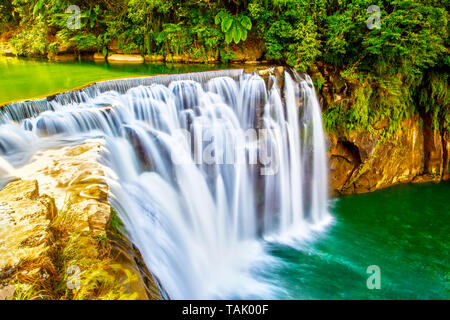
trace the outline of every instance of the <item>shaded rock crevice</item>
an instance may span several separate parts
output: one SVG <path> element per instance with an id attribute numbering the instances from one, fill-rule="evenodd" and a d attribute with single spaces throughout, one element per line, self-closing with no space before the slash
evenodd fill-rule
<path id="1" fill-rule="evenodd" d="M 424 153 L 425 155 L 424 170 L 423 174 L 430 174 L 436 176 L 441 176 L 443 171 L 443 140 L 441 134 L 437 128 L 433 128 L 432 121 L 432 116 L 429 114 L 421 115 L 423 121 L 424 127 L 423 133 L 424 137 Z"/>

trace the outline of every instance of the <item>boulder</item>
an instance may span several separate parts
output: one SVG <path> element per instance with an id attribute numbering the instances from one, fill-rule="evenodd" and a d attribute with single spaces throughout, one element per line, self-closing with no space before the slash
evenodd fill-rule
<path id="1" fill-rule="evenodd" d="M 104 55 L 100 53 L 94 53 L 93 58 L 94 61 L 105 61 L 106 59 Z"/>
<path id="2" fill-rule="evenodd" d="M 145 58 L 140 55 L 134 54 L 113 54 L 107 57 L 108 62 L 113 63 L 135 63 L 137 64 L 144 63 L 144 59 Z"/>
<path id="3" fill-rule="evenodd" d="M 396 135 L 388 139 L 382 139 L 380 134 L 382 129 L 371 132 L 360 130 L 329 134 L 330 147 L 329 152 L 330 178 L 331 188 L 335 194 L 365 193 L 400 183 L 411 182 L 418 176 L 423 175 L 424 153 L 424 138 L 419 116 L 414 116 L 403 120 Z"/>

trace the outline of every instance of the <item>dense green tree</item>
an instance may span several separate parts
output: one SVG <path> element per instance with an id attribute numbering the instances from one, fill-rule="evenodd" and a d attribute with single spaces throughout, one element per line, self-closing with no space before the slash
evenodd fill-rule
<path id="1" fill-rule="evenodd" d="M 0 0 L 0 32 L 16 29 L 9 41 L 19 55 L 43 55 L 67 47 L 75 52 L 82 51 L 101 52 L 106 55 L 108 44 L 117 39 L 120 48 L 125 52 L 172 55 L 187 54 L 196 59 L 221 58 L 226 61 L 232 57 L 231 47 L 244 46 L 246 40 L 257 41 L 265 52 L 265 58 L 290 65 L 301 71 L 308 71 L 318 60 L 335 67 L 341 77 L 355 85 L 353 105 L 331 105 L 325 115 L 325 121 L 330 129 L 337 123 L 347 123 L 351 128 L 366 127 L 384 117 L 399 119 L 415 111 L 432 113 L 435 119 L 447 119 L 449 114 L 448 85 L 448 70 L 450 66 L 448 51 L 448 1 L 430 0 L 221 0 L 44 0 Z M 81 29 L 67 28 L 67 20 L 71 13 L 65 13 L 69 5 L 78 5 L 81 11 Z M 368 12 L 368 7 L 378 5 L 380 21 L 379 28 L 369 28 L 367 21 L 374 18 L 374 12 Z M 315 80 L 320 91 L 324 79 L 319 77 Z"/>

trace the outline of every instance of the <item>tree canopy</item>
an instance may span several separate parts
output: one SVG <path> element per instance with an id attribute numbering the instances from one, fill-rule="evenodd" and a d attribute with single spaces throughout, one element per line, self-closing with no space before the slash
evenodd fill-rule
<path id="1" fill-rule="evenodd" d="M 450 61 L 448 53 L 448 2 L 443 0 L 258 0 L 52 0 L 0 0 L 0 32 L 10 33 L 9 43 L 19 55 L 45 55 L 49 52 L 56 52 L 60 47 L 71 48 L 76 51 L 95 51 L 108 55 L 108 43 L 116 39 L 121 51 L 144 54 L 187 54 L 195 58 L 219 57 L 225 62 L 233 57 L 232 46 L 245 46 L 245 41 L 256 41 L 264 51 L 264 58 L 290 65 L 301 71 L 307 71 L 318 61 L 334 66 L 346 80 L 360 81 L 360 88 L 370 86 L 372 90 L 360 89 L 355 96 L 371 106 L 366 110 L 377 110 L 378 115 L 387 115 L 399 117 L 414 105 L 414 109 L 430 111 L 430 102 L 441 112 L 449 113 L 448 72 Z M 67 20 L 73 13 L 66 11 L 71 4 L 80 7 L 81 28 L 75 29 L 68 28 Z M 370 28 L 366 23 L 378 13 L 379 21 L 378 27 Z M 348 115 L 354 124 L 357 119 L 371 119 L 369 114 L 362 116 Z M 344 106 L 332 106 L 331 111 L 342 114 Z M 371 6 L 377 6 L 377 11 L 367 10 Z M 397 106 L 394 115 L 388 109 Z M 321 79 L 315 79 L 319 85 Z"/>

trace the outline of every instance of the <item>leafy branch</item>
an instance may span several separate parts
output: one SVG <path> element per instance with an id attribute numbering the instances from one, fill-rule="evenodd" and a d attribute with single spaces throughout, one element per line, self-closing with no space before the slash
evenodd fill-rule
<path id="1" fill-rule="evenodd" d="M 221 29 L 225 36 L 225 42 L 228 44 L 234 41 L 237 45 L 241 40 L 244 41 L 247 39 L 247 32 L 252 29 L 252 24 L 250 18 L 242 13 L 236 16 L 229 13 L 227 11 L 221 10 L 215 17 L 215 24 L 221 26 Z"/>

